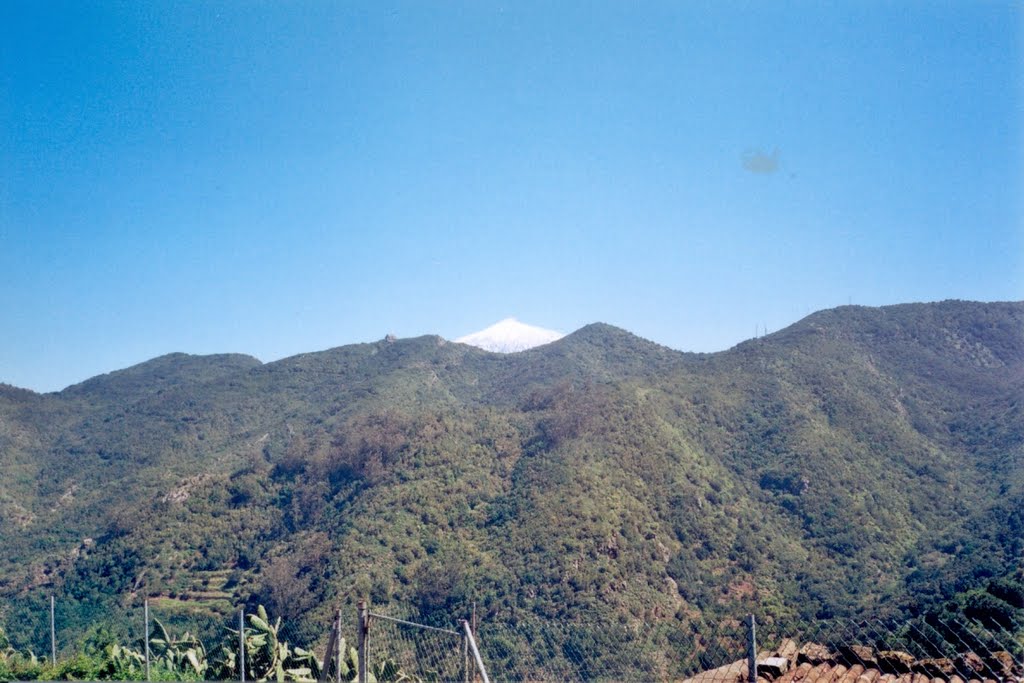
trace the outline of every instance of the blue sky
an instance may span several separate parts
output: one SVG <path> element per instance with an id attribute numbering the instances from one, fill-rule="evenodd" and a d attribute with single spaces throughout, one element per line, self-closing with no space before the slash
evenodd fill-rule
<path id="1" fill-rule="evenodd" d="M 947 299 L 1024 300 L 1024 7 L 1016 2 L 514 2 L 235 2 L 4 2 L 0 10 L 0 381 L 46 392 L 171 351 L 249 353 L 265 361 L 349 343 L 433 332 L 452 339 L 509 316 L 563 332 L 601 320 L 681 350 L 723 350 L 765 328 L 777 330 L 818 309 L 851 303 L 873 305 Z"/>

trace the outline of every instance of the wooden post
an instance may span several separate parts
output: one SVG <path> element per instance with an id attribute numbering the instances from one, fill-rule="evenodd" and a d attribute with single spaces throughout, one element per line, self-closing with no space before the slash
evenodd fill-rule
<path id="1" fill-rule="evenodd" d="M 145 658 L 146 682 L 151 681 L 150 644 L 149 642 L 150 638 L 148 598 L 144 600 L 144 646 Z"/>
<path id="2" fill-rule="evenodd" d="M 748 615 L 748 683 L 756 683 L 757 679 L 757 655 L 756 632 L 756 621 L 754 615 Z"/>
<path id="3" fill-rule="evenodd" d="M 359 658 L 358 667 L 358 683 L 369 683 L 368 670 L 368 641 L 369 619 L 369 610 L 365 600 L 358 601 L 358 649 Z"/>
<path id="4" fill-rule="evenodd" d="M 318 679 L 319 683 L 327 683 L 329 680 L 329 670 L 332 659 L 335 659 L 335 677 L 336 683 L 340 683 L 340 657 L 337 655 L 341 652 L 340 643 L 340 610 L 336 610 L 332 628 L 328 639 L 323 666 Z"/>

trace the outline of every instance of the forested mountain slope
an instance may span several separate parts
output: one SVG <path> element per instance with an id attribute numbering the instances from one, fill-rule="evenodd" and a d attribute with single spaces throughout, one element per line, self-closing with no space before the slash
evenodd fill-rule
<path id="1" fill-rule="evenodd" d="M 262 364 L 247 356 L 166 356 L 47 395 L 0 386 L 0 618 L 17 622 L 52 590 L 61 595 L 72 619 L 89 620 L 150 594 L 183 609 L 217 614 L 242 601 L 262 601 L 286 618 L 323 621 L 332 604 L 367 596 L 375 603 L 432 620 L 467 612 L 472 602 L 491 620 L 531 614 L 661 620 L 702 613 L 713 617 L 755 608 L 762 613 L 811 617 L 881 609 L 915 610 L 1018 569 L 1024 552 L 1024 303 L 945 302 L 876 308 L 846 307 L 816 313 L 788 328 L 717 354 L 680 354 L 604 324 L 590 325 L 550 345 L 515 354 L 494 354 L 431 337 L 353 345 Z"/>

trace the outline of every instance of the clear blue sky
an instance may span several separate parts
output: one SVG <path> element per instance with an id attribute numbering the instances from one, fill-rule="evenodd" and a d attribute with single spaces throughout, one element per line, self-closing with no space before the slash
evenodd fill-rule
<path id="1" fill-rule="evenodd" d="M 508 316 L 566 332 L 593 321 L 612 323 L 676 349 L 707 351 L 726 349 L 765 327 L 776 330 L 815 310 L 850 303 L 873 305 L 946 299 L 1024 300 L 1024 6 L 1015 1 L 901 2 L 400 2 L 10 2 L 0 6 L 0 381 L 37 390 L 52 390 L 168 352 L 245 352 L 265 361 L 349 343 L 430 333 L 456 338 Z"/>

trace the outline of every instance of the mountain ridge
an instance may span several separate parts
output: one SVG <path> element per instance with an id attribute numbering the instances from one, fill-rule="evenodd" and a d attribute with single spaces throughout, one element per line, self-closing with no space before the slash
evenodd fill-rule
<path id="1" fill-rule="evenodd" d="M 704 358 L 725 354 L 750 344 L 758 343 L 768 339 L 778 339 L 796 334 L 810 334 L 822 323 L 831 321 L 837 314 L 851 312 L 874 312 L 881 314 L 903 310 L 915 310 L 921 307 L 943 310 L 960 306 L 979 306 L 1012 310 L 1021 306 L 1024 302 L 1014 301 L 987 302 L 953 299 L 943 301 L 896 304 L 881 306 L 846 305 L 814 312 L 781 329 L 764 336 L 744 340 L 727 349 L 709 352 L 696 352 L 673 348 L 644 338 L 616 325 L 603 322 L 589 323 L 561 337 L 553 343 L 570 338 L 576 339 L 598 332 L 604 332 L 615 335 L 628 335 L 675 353 Z M 79 390 L 82 386 L 99 379 L 114 377 L 151 367 L 151 363 L 178 360 L 235 359 L 241 362 L 252 361 L 255 367 L 261 365 L 270 365 L 310 355 L 335 351 L 352 347 L 381 345 L 389 342 L 384 340 L 365 342 L 354 342 L 317 351 L 303 352 L 265 363 L 251 355 L 237 352 L 206 354 L 197 354 L 181 352 L 169 352 L 145 361 L 90 377 L 57 391 L 37 392 L 29 388 L 6 384 L 0 377 L 0 387 L 30 392 L 34 394 L 59 394 L 72 389 Z M 396 341 L 412 339 L 433 338 L 452 343 L 461 343 L 456 340 L 448 340 L 439 335 L 429 333 L 415 337 L 402 338 Z"/>
<path id="2" fill-rule="evenodd" d="M 854 307 L 818 312 L 782 330 L 711 355 L 678 352 L 604 323 L 588 325 L 551 344 L 514 354 L 494 354 L 433 335 L 342 346 L 265 363 L 242 355 L 166 356 L 66 394 L 0 389 L 0 532 L 0 593 L 11 606 L 0 617 L 17 622 L 43 589 L 65 595 L 71 621 L 111 615 L 141 592 L 188 595 L 210 570 L 232 571 L 232 601 L 261 601 L 300 621 L 322 619 L 328 595 L 344 601 L 365 597 L 432 620 L 477 603 L 490 620 L 518 612 L 564 616 L 593 610 L 609 618 L 670 620 L 681 614 L 718 615 L 753 609 L 803 617 L 877 609 L 919 609 L 1020 564 L 1017 505 L 1024 507 L 1024 303 L 945 302 L 880 309 Z M 173 604 L 212 615 L 223 606 L 189 598 Z"/>

